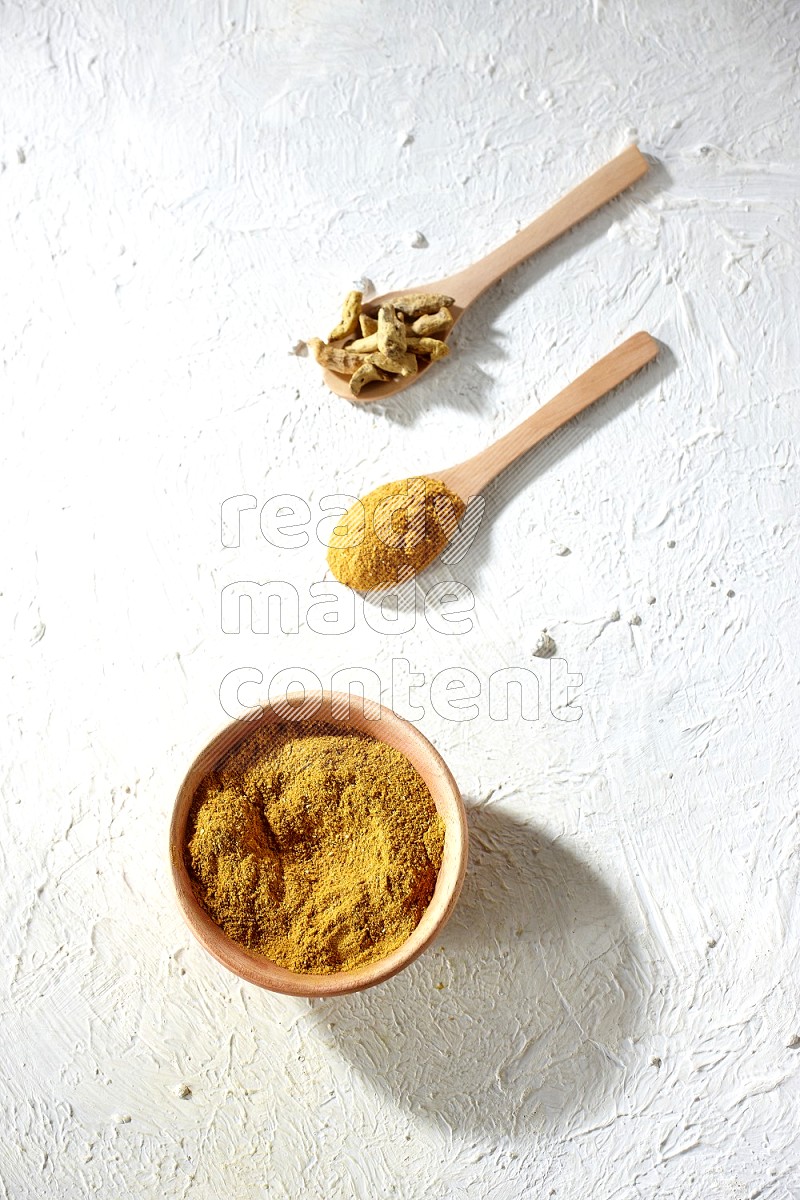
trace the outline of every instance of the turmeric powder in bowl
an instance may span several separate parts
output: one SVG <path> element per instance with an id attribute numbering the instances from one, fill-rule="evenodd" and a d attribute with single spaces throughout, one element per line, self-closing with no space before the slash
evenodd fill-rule
<path id="1" fill-rule="evenodd" d="M 444 824 L 421 777 L 402 752 L 362 732 L 323 722 L 293 722 L 288 720 L 261 727 L 238 744 L 196 788 L 186 832 L 185 861 L 197 898 L 214 921 L 237 943 L 296 973 L 323 974 L 346 971 L 380 960 L 402 944 L 416 928 L 432 897 L 443 853 Z"/>
<path id="2" fill-rule="evenodd" d="M 402 582 L 431 563 L 442 551 L 454 535 L 466 507 L 463 500 L 438 479 L 418 476 L 380 485 L 350 508 L 335 529 L 329 544 L 327 559 L 333 573 L 339 581 L 359 591 L 388 588 Z"/>

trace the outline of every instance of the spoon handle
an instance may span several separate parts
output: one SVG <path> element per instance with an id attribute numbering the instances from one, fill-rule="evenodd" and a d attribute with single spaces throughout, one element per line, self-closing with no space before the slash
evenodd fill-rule
<path id="1" fill-rule="evenodd" d="M 638 332 L 597 362 L 562 391 L 516 427 L 479 454 L 452 468 L 430 474 L 443 482 L 465 501 L 476 495 L 504 469 L 564 424 L 655 358 L 660 346 L 647 332 Z"/>
<path id="2" fill-rule="evenodd" d="M 524 229 L 483 258 L 440 284 L 440 290 L 451 292 L 459 306 L 466 307 L 508 271 L 562 235 L 644 176 L 650 165 L 634 144 L 626 149 L 570 191 Z"/>

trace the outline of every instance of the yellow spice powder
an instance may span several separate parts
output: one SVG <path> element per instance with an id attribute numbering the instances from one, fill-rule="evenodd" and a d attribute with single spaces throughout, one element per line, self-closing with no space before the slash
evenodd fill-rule
<path id="1" fill-rule="evenodd" d="M 403 943 L 418 924 L 432 896 L 443 854 L 444 826 L 425 783 L 403 753 L 365 734 L 325 724 L 287 721 L 252 732 L 198 787 L 190 814 L 186 860 L 198 897 L 210 915 L 233 940 L 298 973 L 328 973 L 347 970 L 381 959 Z"/>
<path id="2" fill-rule="evenodd" d="M 386 589 L 402 582 L 431 563 L 452 538 L 465 509 L 465 503 L 440 480 L 420 476 L 382 485 L 352 506 L 335 529 L 328 548 L 328 564 L 338 580 L 356 590 Z"/>

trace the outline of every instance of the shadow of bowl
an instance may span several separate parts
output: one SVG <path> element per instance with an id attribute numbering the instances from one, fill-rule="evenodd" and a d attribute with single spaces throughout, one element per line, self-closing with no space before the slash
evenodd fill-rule
<path id="1" fill-rule="evenodd" d="M 643 1032 L 645 1001 L 652 991 L 647 967 L 608 885 L 562 843 L 542 841 L 532 825 L 492 807 L 470 811 L 471 863 L 458 909 L 436 951 L 384 987 L 348 1000 L 316 1003 L 320 1035 L 349 1065 L 400 1105 L 448 1134 L 498 1136 L 555 1128 L 567 1133 L 609 1100 L 625 1075 L 618 1048 Z"/>

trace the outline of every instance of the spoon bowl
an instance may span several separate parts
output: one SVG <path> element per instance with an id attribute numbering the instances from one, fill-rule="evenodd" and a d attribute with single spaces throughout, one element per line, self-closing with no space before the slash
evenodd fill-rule
<path id="1" fill-rule="evenodd" d="M 362 310 L 374 316 L 381 305 L 402 296 L 420 292 L 449 295 L 454 298 L 450 310 L 454 320 L 448 334 L 436 336 L 446 341 L 467 308 L 507 272 L 562 235 L 628 188 L 648 171 L 650 165 L 634 144 L 626 149 L 565 195 L 523 230 L 483 258 L 457 273 L 432 283 L 385 293 L 364 305 Z M 432 364 L 423 360 L 416 374 L 367 385 L 359 396 L 354 396 L 350 390 L 348 377 L 323 367 L 323 379 L 334 393 L 354 403 L 364 404 L 387 399 L 400 393 L 424 376 Z M 343 340 L 332 345 L 345 345 Z"/>
<path id="2" fill-rule="evenodd" d="M 356 404 L 364 404 L 387 399 L 399 393 L 421 378 L 435 365 L 441 368 L 442 362 L 435 364 L 425 359 L 420 359 L 417 372 L 411 376 L 397 376 L 385 382 L 369 383 L 357 397 L 350 390 L 348 376 L 338 374 L 326 367 L 322 369 L 324 381 L 335 394 Z M 362 311 L 375 318 L 379 309 L 383 304 L 392 303 L 401 296 L 418 292 L 452 295 L 448 288 L 452 281 L 442 280 L 427 285 L 386 293 L 363 304 Z M 455 303 L 448 307 L 454 322 L 446 333 L 436 335 L 439 341 L 447 341 L 452 331 L 468 305 Z M 336 346 L 345 346 L 345 340 L 330 343 Z"/>

